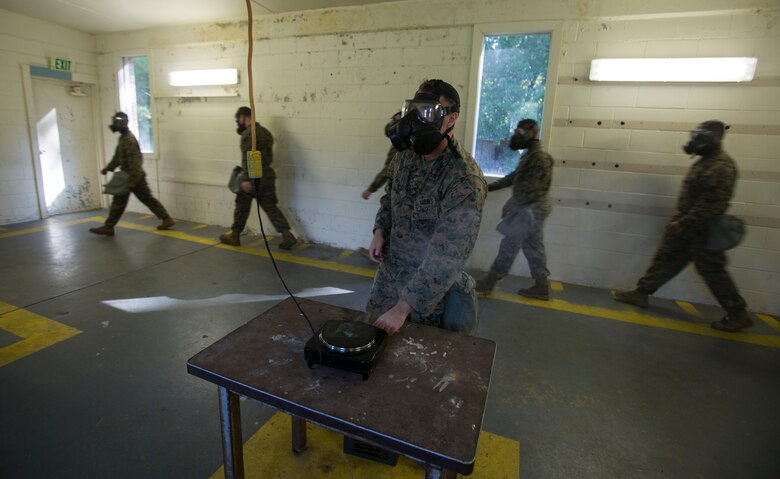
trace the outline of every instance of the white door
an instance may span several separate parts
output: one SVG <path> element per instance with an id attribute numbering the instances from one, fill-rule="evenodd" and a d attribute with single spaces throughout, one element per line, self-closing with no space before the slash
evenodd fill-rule
<path id="1" fill-rule="evenodd" d="M 71 83 L 32 78 L 40 163 L 45 201 L 45 208 L 49 215 L 54 215 L 100 208 L 100 179 L 96 157 L 95 133 L 93 121 L 92 87 L 85 85 L 80 89 L 84 96 L 71 95 Z"/>

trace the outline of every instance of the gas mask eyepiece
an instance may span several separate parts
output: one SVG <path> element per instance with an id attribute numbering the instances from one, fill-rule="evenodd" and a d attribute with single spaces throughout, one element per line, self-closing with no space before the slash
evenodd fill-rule
<path id="1" fill-rule="evenodd" d="M 128 119 L 127 115 L 123 112 L 117 112 L 111 117 L 111 122 L 108 126 L 111 131 L 115 133 L 127 131 L 128 127 Z"/>
<path id="2" fill-rule="evenodd" d="M 695 156 L 696 155 L 702 156 L 707 154 L 716 149 L 715 134 L 709 130 L 698 128 L 691 132 L 691 138 L 687 143 L 683 145 L 683 149 L 686 154 Z"/>
<path id="3" fill-rule="evenodd" d="M 413 99 L 406 100 L 400 114 L 399 120 L 396 115 L 385 127 L 385 132 L 396 150 L 403 151 L 411 147 L 417 154 L 425 156 L 433 152 L 447 136 L 451 128 L 444 133 L 440 131 L 443 120 L 449 114 L 458 110 L 453 107 L 445 107 L 441 103 L 437 94 L 418 92 Z"/>

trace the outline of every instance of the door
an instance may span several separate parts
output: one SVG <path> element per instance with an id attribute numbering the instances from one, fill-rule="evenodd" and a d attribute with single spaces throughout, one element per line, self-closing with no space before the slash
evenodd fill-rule
<path id="1" fill-rule="evenodd" d="M 39 151 L 39 156 L 45 201 L 45 208 L 49 215 L 77 212 L 100 207 L 100 178 L 97 166 L 95 136 L 93 120 L 92 87 L 84 85 L 72 89 L 72 83 L 34 78 L 32 80 Z"/>

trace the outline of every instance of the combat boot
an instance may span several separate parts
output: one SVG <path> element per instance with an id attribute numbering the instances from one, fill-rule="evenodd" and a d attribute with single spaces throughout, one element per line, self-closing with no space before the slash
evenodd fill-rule
<path id="1" fill-rule="evenodd" d="M 288 230 L 284 230 L 282 233 L 282 237 L 283 241 L 278 245 L 280 249 L 288 250 L 297 243 L 297 240 L 293 234 Z"/>
<path id="2" fill-rule="evenodd" d="M 89 231 L 94 234 L 108 236 L 114 236 L 114 226 L 104 225 L 103 226 L 94 228 L 90 228 Z"/>
<path id="3" fill-rule="evenodd" d="M 620 302 L 647 309 L 649 305 L 648 294 L 638 289 L 628 291 L 620 290 L 612 290 L 612 296 L 614 300 Z"/>
<path id="4" fill-rule="evenodd" d="M 235 246 L 241 246 L 240 239 L 240 235 L 238 232 L 231 230 L 230 232 L 222 234 L 219 238 L 221 243 L 228 245 Z"/>
<path id="5" fill-rule="evenodd" d="M 717 330 L 728 332 L 735 332 L 753 325 L 754 323 L 745 310 L 740 313 L 734 314 L 728 314 L 720 320 L 711 323 L 711 327 Z"/>
<path id="6" fill-rule="evenodd" d="M 524 297 L 546 301 L 550 300 L 549 299 L 549 283 L 547 279 L 536 279 L 533 287 L 518 290 L 517 294 Z"/>
<path id="7" fill-rule="evenodd" d="M 163 220 L 161 224 L 157 226 L 157 230 L 169 230 L 175 223 L 175 221 L 171 218 L 170 217 L 163 219 Z"/>
<path id="8" fill-rule="evenodd" d="M 494 289 L 498 281 L 500 281 L 501 277 L 495 273 L 489 272 L 486 276 L 481 279 L 476 281 L 475 291 L 479 294 L 487 294 L 491 293 Z"/>

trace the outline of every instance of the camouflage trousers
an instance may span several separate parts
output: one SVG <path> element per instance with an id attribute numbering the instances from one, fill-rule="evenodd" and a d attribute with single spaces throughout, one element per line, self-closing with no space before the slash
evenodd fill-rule
<path id="1" fill-rule="evenodd" d="M 638 281 L 637 288 L 648 294 L 652 294 L 683 270 L 689 262 L 693 262 L 697 271 L 702 277 L 722 308 L 730 314 L 740 313 L 746 309 L 746 303 L 739 293 L 735 284 L 726 269 L 727 260 L 724 252 L 714 252 L 705 249 L 701 236 L 694 239 L 682 234 L 665 234 L 662 244 L 655 254 L 651 265 L 643 277 Z"/>
<path id="2" fill-rule="evenodd" d="M 240 234 L 245 228 L 248 219 L 252 209 L 252 199 L 256 198 L 260 206 L 269 218 L 277 232 L 282 232 L 290 229 L 290 225 L 282 212 L 277 205 L 278 201 L 276 196 L 275 181 L 275 177 L 265 178 L 259 179 L 259 190 L 256 195 L 241 193 L 236 194 L 234 216 L 234 221 L 231 229 Z"/>
<path id="3" fill-rule="evenodd" d="M 164 206 L 154 197 L 145 179 L 141 179 L 136 185 L 135 189 L 131 191 L 142 203 L 150 209 L 152 213 L 160 219 L 165 219 L 170 217 Z M 130 198 L 130 194 L 115 196 L 113 198 L 108 217 L 105 223 L 108 226 L 114 226 L 117 224 L 125 210 Z"/>
<path id="4" fill-rule="evenodd" d="M 423 324 L 453 331 L 459 331 L 469 334 L 475 330 L 478 324 L 475 285 L 474 279 L 462 270 L 450 289 L 432 311 L 425 314 L 412 310 L 407 320 L 414 323 Z M 392 266 L 393 262 L 386 258 L 377 271 L 366 308 L 365 320 L 372 323 L 396 304 L 399 298 L 399 292 L 414 275 L 416 268 L 403 268 Z"/>
<path id="5" fill-rule="evenodd" d="M 506 236 L 501 241 L 498 253 L 490 269 L 491 273 L 502 278 L 507 275 L 521 248 L 528 262 L 531 275 L 534 279 L 545 279 L 551 274 L 546 266 L 546 254 L 543 239 L 543 228 L 548 212 L 542 209 L 534 210 L 534 221 L 532 229 L 525 238 L 521 238 Z"/>

